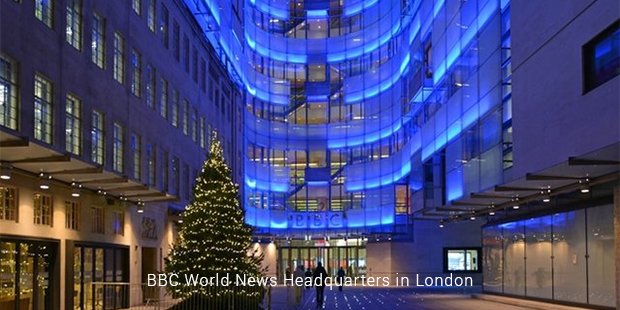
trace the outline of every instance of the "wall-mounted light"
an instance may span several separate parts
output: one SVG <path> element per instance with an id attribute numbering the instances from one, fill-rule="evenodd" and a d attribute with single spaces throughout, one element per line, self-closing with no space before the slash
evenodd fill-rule
<path id="1" fill-rule="evenodd" d="M 586 177 L 585 179 L 579 181 L 580 185 L 579 188 L 580 192 L 585 194 L 590 192 L 590 182 L 589 178 Z"/>
<path id="2" fill-rule="evenodd" d="M 140 201 L 138 201 L 137 204 L 137 213 L 144 213 L 144 202 Z"/>
<path id="3" fill-rule="evenodd" d="M 50 189 L 50 181 L 52 177 L 49 175 L 47 175 L 42 172 L 41 172 L 39 176 L 40 178 L 39 184 L 39 188 L 43 190 L 47 190 Z"/>
<path id="4" fill-rule="evenodd" d="M 81 191 L 82 185 L 76 182 L 72 182 L 71 187 L 72 187 L 72 191 L 71 196 L 76 198 L 81 196 Z"/>
<path id="5" fill-rule="evenodd" d="M 551 198 L 550 193 L 551 193 L 551 189 L 549 188 L 545 189 L 543 189 L 540 193 L 542 197 L 542 202 L 546 203 L 550 202 Z"/>
<path id="6" fill-rule="evenodd" d="M 494 216 L 495 214 L 495 212 L 494 211 L 490 211 L 489 214 L 490 216 Z"/>
<path id="7" fill-rule="evenodd" d="M 444 221 L 442 220 L 440 220 L 439 226 L 440 228 L 444 228 Z"/>
<path id="8" fill-rule="evenodd" d="M 512 208 L 515 210 L 519 209 L 520 208 L 519 203 L 519 198 L 517 197 L 516 196 L 513 200 L 513 204 Z"/>
<path id="9" fill-rule="evenodd" d="M 9 162 L 3 161 L 1 162 L 0 163 L 0 179 L 5 180 L 9 180 L 11 179 L 12 171 L 12 164 Z"/>

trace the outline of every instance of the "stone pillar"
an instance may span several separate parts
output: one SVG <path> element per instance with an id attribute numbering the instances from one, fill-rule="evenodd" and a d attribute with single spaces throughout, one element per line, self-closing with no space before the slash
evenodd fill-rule
<path id="1" fill-rule="evenodd" d="M 614 189 L 614 220 L 615 242 L 615 253 L 616 257 L 615 260 L 616 264 L 615 268 L 616 296 L 616 309 L 620 309 L 620 186 L 616 186 Z"/>

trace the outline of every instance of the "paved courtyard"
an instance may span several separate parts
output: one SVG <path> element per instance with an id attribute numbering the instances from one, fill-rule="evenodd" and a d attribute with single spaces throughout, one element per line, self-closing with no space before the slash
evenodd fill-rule
<path id="1" fill-rule="evenodd" d="M 471 298 L 471 294 L 480 290 L 474 288 L 469 291 L 415 291 L 410 288 L 371 288 L 349 287 L 340 292 L 336 289 L 332 290 L 325 289 L 325 300 L 322 309 L 338 310 L 342 309 L 351 310 L 379 310 L 402 309 L 439 310 L 449 309 L 504 310 L 531 309 L 522 307 L 485 300 Z M 317 309 L 314 289 L 304 290 L 304 296 L 300 306 L 296 306 L 291 302 L 287 302 L 287 296 L 294 300 L 294 290 L 279 286 L 272 291 L 272 309 L 276 310 L 285 309 Z"/>

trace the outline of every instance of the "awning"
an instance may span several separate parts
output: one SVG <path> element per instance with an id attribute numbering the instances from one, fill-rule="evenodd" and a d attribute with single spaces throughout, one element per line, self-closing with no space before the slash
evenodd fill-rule
<path id="1" fill-rule="evenodd" d="M 136 181 L 112 171 L 105 170 L 102 166 L 83 161 L 68 153 L 60 153 L 34 141 L 0 130 L 0 161 L 11 163 L 14 170 L 22 171 L 35 177 L 42 173 L 51 176 L 53 181 L 62 182 L 69 186 L 74 182 L 79 184 L 85 189 L 107 196 L 114 197 L 135 203 L 142 202 L 146 203 L 153 202 L 178 201 L 178 197 L 171 195 L 151 186 Z"/>

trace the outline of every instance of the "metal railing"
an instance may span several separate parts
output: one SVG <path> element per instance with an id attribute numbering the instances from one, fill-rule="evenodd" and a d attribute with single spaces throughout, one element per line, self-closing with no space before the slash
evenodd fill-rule
<path id="1" fill-rule="evenodd" d="M 85 296 L 84 302 L 89 304 L 91 309 L 131 309 L 150 310 L 169 309 L 173 310 L 226 309 L 281 309 L 280 307 L 272 308 L 271 287 L 255 286 L 184 286 L 175 287 L 174 293 L 169 286 L 152 286 L 142 283 L 104 282 L 93 282 L 90 296 Z"/>

